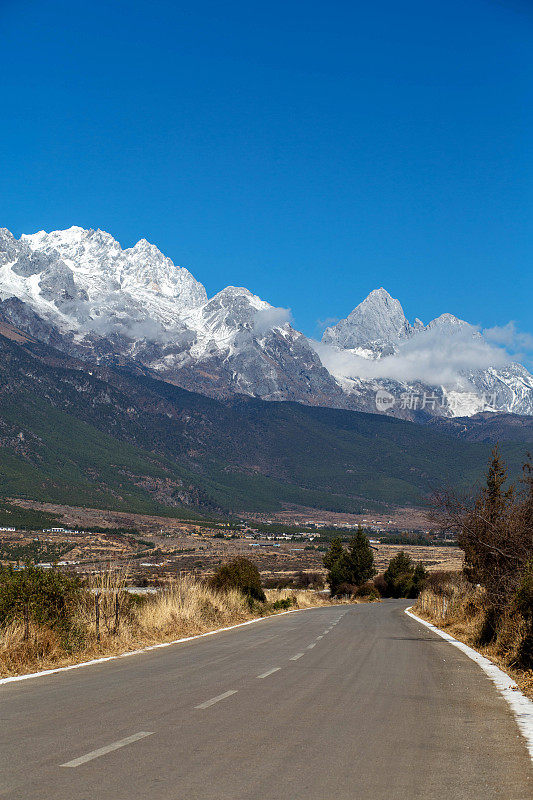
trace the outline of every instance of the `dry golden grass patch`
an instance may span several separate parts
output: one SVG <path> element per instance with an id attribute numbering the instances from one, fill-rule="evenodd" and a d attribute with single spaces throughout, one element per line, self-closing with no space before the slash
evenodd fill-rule
<path id="1" fill-rule="evenodd" d="M 280 600 L 285 600 L 294 598 L 294 602 L 293 607 L 301 609 L 306 608 L 332 605 L 333 601 L 329 599 L 327 595 L 319 594 L 310 590 L 294 589 L 266 589 L 265 592 L 268 602 L 272 604 Z"/>
<path id="2" fill-rule="evenodd" d="M 29 630 L 29 638 L 25 639 L 24 624 L 17 621 L 10 624 L 0 633 L 0 675 L 5 676 L 15 675 L 33 671 L 35 669 L 43 669 L 47 666 L 66 663 L 64 659 L 64 651 L 60 639 L 55 632 L 45 627 L 31 624 Z"/>
<path id="3" fill-rule="evenodd" d="M 251 603 L 239 591 L 215 592 L 205 583 L 186 575 L 173 582 L 165 590 L 153 595 L 136 596 L 125 592 L 126 574 L 122 572 L 108 572 L 95 577 L 75 612 L 73 629 L 67 637 L 42 625 L 31 624 L 26 632 L 23 623 L 15 622 L 0 630 L 0 675 L 9 676 L 78 663 L 107 655 L 116 655 L 151 645 L 211 631 L 275 613 L 271 603 L 291 597 L 290 609 L 301 609 L 329 605 L 327 597 L 308 590 L 267 590 L 267 604 Z M 95 624 L 95 598 L 98 594 L 100 616 L 99 641 Z M 119 609 L 117 626 L 116 601 Z"/>

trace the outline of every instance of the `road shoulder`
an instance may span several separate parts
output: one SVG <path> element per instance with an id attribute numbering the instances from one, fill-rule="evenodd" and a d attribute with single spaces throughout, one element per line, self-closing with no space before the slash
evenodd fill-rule
<path id="1" fill-rule="evenodd" d="M 472 648 L 424 619 L 419 617 L 412 612 L 411 608 L 405 609 L 405 613 L 416 622 L 424 626 L 460 650 L 469 658 L 477 663 L 494 684 L 498 691 L 506 701 L 510 708 L 520 731 L 525 740 L 528 751 L 533 762 L 533 702 L 522 693 L 513 679 L 491 661 Z"/>

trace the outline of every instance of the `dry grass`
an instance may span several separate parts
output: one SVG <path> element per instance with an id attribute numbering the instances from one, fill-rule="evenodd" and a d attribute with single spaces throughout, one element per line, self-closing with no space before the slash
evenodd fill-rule
<path id="1" fill-rule="evenodd" d="M 268 602 L 273 603 L 279 600 L 284 600 L 288 598 L 294 598 L 295 602 L 293 607 L 301 609 L 306 608 L 325 606 L 350 604 L 351 605 L 372 602 L 379 602 L 378 598 L 370 598 L 366 596 L 356 597 L 349 597 L 343 596 L 330 599 L 328 594 L 317 593 L 310 590 L 300 589 L 269 589 L 265 590 Z"/>
<path id="2" fill-rule="evenodd" d="M 488 645 L 481 644 L 487 617 L 486 604 L 482 587 L 475 587 L 463 580 L 457 580 L 441 586 L 436 592 L 430 588 L 422 592 L 413 608 L 415 613 L 472 647 L 495 663 L 512 676 L 524 693 L 533 699 L 533 671 L 518 668 L 516 662 L 519 645 L 523 638 L 526 624 L 519 614 L 506 614 L 498 625 L 497 637 Z"/>
<path id="3" fill-rule="evenodd" d="M 125 572 L 106 572 L 94 579 L 82 602 L 76 610 L 74 632 L 69 634 L 68 640 L 46 626 L 30 624 L 29 637 L 24 638 L 24 625 L 16 621 L 0 631 L 0 675 L 8 676 L 77 663 L 103 656 L 123 653 L 149 645 L 173 640 L 210 631 L 274 613 L 271 604 L 289 597 L 294 598 L 290 608 L 299 609 L 329 605 L 330 601 L 326 597 L 307 590 L 267 590 L 267 604 L 256 604 L 251 608 L 246 598 L 238 591 L 219 593 L 189 576 L 180 577 L 162 593 L 139 597 L 125 593 L 126 577 Z M 100 641 L 97 640 L 95 625 L 95 593 L 100 593 Z M 119 624 L 116 628 L 116 597 L 119 601 Z"/>
<path id="4" fill-rule="evenodd" d="M 60 639 L 53 631 L 43 626 L 30 625 L 28 640 L 24 640 L 24 624 L 15 621 L 2 631 L 0 638 L 0 674 L 4 676 L 22 674 L 54 664 L 63 663 L 64 651 Z"/>
<path id="5" fill-rule="evenodd" d="M 327 595 L 318 594 L 310 590 L 294 589 L 269 589 L 265 590 L 268 602 L 273 603 L 280 600 L 285 600 L 294 598 L 294 603 L 293 607 L 298 608 L 307 608 L 319 606 L 324 606 L 333 604 Z"/>

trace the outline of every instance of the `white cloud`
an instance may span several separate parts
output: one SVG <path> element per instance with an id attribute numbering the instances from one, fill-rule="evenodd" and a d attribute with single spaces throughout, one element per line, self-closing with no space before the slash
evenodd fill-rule
<path id="1" fill-rule="evenodd" d="M 253 323 L 254 327 L 254 332 L 259 335 L 262 335 L 276 327 L 281 327 L 286 324 L 292 322 L 292 314 L 290 309 L 278 307 L 270 307 L 270 308 L 258 310 L 255 314 Z"/>
<path id="2" fill-rule="evenodd" d="M 164 343 L 169 341 L 169 334 L 159 322 L 148 317 L 137 319 L 109 311 L 86 319 L 86 328 L 100 336 L 120 335 L 136 341 L 145 340 L 153 342 Z"/>
<path id="3" fill-rule="evenodd" d="M 503 346 L 513 351 L 518 351 L 533 352 L 533 335 L 518 331 L 515 322 L 511 321 L 504 326 L 496 326 L 484 330 L 483 335 L 487 340 Z"/>
<path id="4" fill-rule="evenodd" d="M 485 341 L 476 329 L 469 326 L 468 328 L 459 328 L 453 332 L 436 329 L 425 330 L 399 344 L 395 354 L 376 359 L 369 359 L 362 357 L 351 351 L 337 349 L 319 342 L 312 342 L 323 364 L 337 378 L 360 378 L 365 380 L 380 379 L 390 379 L 402 382 L 420 381 L 435 386 L 441 385 L 452 387 L 466 384 L 464 373 L 490 367 L 501 367 L 510 362 L 510 356 L 503 348 L 492 345 Z"/>
<path id="5" fill-rule="evenodd" d="M 334 325 L 340 321 L 340 317 L 327 317 L 323 319 L 317 319 L 316 322 L 317 328 L 321 330 Z"/>

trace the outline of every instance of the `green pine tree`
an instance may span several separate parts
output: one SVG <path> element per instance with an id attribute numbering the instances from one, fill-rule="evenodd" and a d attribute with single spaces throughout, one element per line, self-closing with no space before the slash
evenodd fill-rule
<path id="1" fill-rule="evenodd" d="M 338 562 L 345 552 L 340 538 L 336 536 L 331 542 L 329 549 L 324 556 L 323 561 L 324 565 L 329 571 L 336 562 Z"/>
<path id="2" fill-rule="evenodd" d="M 414 597 L 418 597 L 418 596 L 424 587 L 427 579 L 427 572 L 422 563 L 418 562 L 414 570 L 412 582 L 412 589 L 411 596 Z"/>
<path id="3" fill-rule="evenodd" d="M 324 555 L 324 564 L 328 571 L 327 575 L 331 596 L 336 595 L 341 585 L 350 582 L 350 576 L 351 572 L 350 563 L 350 559 L 343 546 L 340 538 L 337 537 L 332 540 L 329 551 Z"/>
<path id="4" fill-rule="evenodd" d="M 360 525 L 357 530 L 353 537 L 349 550 L 350 578 L 350 582 L 356 585 L 360 585 L 371 579 L 375 575 L 376 571 L 374 565 L 374 555 L 368 539 Z"/>
<path id="5" fill-rule="evenodd" d="M 392 558 L 383 576 L 387 587 L 387 595 L 396 598 L 409 596 L 412 588 L 412 583 L 415 566 L 413 561 L 404 551 L 400 551 L 397 555 Z"/>
<path id="6" fill-rule="evenodd" d="M 483 490 L 482 495 L 484 503 L 484 508 L 487 520 L 493 524 L 500 516 L 507 502 L 513 491 L 512 487 L 506 491 L 503 488 L 507 478 L 507 471 L 501 459 L 498 446 L 495 446 L 492 452 L 486 479 L 486 485 Z"/>

